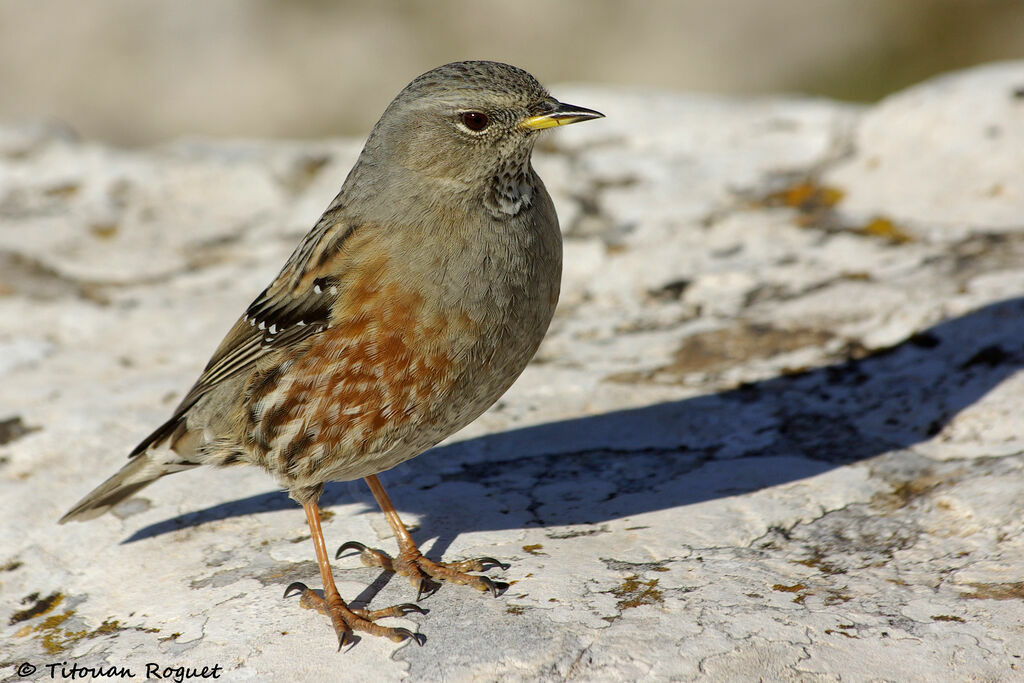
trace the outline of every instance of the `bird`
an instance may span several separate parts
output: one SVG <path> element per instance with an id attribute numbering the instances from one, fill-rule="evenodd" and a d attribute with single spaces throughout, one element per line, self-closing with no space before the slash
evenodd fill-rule
<path id="1" fill-rule="evenodd" d="M 334 556 L 356 549 L 364 563 L 409 577 L 420 599 L 446 581 L 498 595 L 509 586 L 477 572 L 510 566 L 490 557 L 450 562 L 432 561 L 420 552 L 376 475 L 422 453 L 476 419 L 504 393 L 524 370 L 546 334 L 559 297 L 563 245 L 554 204 L 530 161 L 537 137 L 545 129 L 604 117 L 598 111 L 557 101 L 527 70 L 494 61 L 460 61 L 434 68 L 411 81 L 385 109 L 335 198 L 270 283 L 234 323 L 197 380 L 167 420 L 133 449 L 126 465 L 75 504 L 59 522 L 95 518 L 163 476 L 201 466 L 254 465 L 265 469 L 305 512 L 323 584 L 322 595 L 299 582 L 284 591 L 330 618 L 340 649 L 363 634 L 424 645 L 424 634 L 378 624 L 378 619 L 426 611 L 411 602 L 376 610 L 350 608 L 336 589 L 317 504 L 326 482 L 364 479 L 392 528 L 399 550 L 395 556 L 353 540 L 342 545 Z"/>

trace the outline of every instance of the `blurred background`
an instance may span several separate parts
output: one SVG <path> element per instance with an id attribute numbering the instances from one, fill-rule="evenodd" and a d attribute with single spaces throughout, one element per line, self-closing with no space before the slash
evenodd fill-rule
<path id="1" fill-rule="evenodd" d="M 436 65 L 457 59 L 484 58 L 510 62 L 526 68 L 547 84 L 576 81 L 709 92 L 749 94 L 795 92 L 868 102 L 937 73 L 999 59 L 1024 58 L 1024 0 L 640 0 L 441 0 L 437 2 L 321 0 L 0 0 L 0 122 L 45 118 L 66 122 L 84 136 L 124 145 L 150 144 L 188 134 L 240 137 L 307 138 L 338 135 L 364 135 L 391 98 L 411 78 Z"/>

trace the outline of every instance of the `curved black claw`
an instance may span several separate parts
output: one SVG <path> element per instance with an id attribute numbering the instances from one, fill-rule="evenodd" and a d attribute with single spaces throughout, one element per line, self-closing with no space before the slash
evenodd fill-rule
<path id="1" fill-rule="evenodd" d="M 283 597 L 285 599 L 289 598 L 291 595 L 309 590 L 308 586 L 301 582 L 294 582 L 285 589 Z"/>
<path id="2" fill-rule="evenodd" d="M 509 584 L 499 581 L 494 581 L 488 577 L 484 576 L 477 577 L 486 585 L 491 592 L 493 597 L 497 598 L 509 588 Z"/>
<path id="3" fill-rule="evenodd" d="M 345 645 L 349 644 L 354 647 L 356 643 L 360 640 L 359 636 L 354 635 L 354 633 L 350 631 L 344 631 L 339 637 L 338 651 L 340 652 Z"/>
<path id="4" fill-rule="evenodd" d="M 413 612 L 417 612 L 421 614 L 425 615 L 430 611 L 417 605 L 412 603 L 404 603 L 396 606 L 402 611 L 403 614 L 407 614 Z"/>
<path id="5" fill-rule="evenodd" d="M 336 552 L 335 559 L 339 559 L 344 551 L 354 549 L 361 553 L 369 549 L 367 545 L 357 541 L 347 541 L 340 546 Z"/>
<path id="6" fill-rule="evenodd" d="M 394 630 L 403 635 L 408 639 L 412 639 L 421 647 L 426 643 L 426 635 L 419 633 L 414 633 L 404 628 L 396 628 Z"/>
<path id="7" fill-rule="evenodd" d="M 417 602 L 424 598 L 434 594 L 440 588 L 440 584 L 432 581 L 426 578 L 421 578 L 418 588 Z"/>
<path id="8" fill-rule="evenodd" d="M 495 558 L 491 557 L 482 557 L 477 560 L 483 565 L 481 571 L 485 571 L 492 568 L 497 567 L 501 568 L 503 570 L 508 570 L 511 566 L 511 564 L 502 562 Z"/>

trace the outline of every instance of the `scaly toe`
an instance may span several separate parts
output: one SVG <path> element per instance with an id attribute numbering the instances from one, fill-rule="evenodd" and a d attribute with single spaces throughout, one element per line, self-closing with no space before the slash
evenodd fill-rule
<path id="1" fill-rule="evenodd" d="M 355 609 L 351 610 L 358 616 L 368 621 L 375 621 L 379 619 L 390 617 L 401 617 L 414 612 L 425 615 L 430 611 L 411 603 L 405 603 L 377 610 Z"/>
<path id="2" fill-rule="evenodd" d="M 347 541 L 340 546 L 335 554 L 335 559 L 339 559 L 346 550 L 355 550 L 359 551 L 359 555 L 362 563 L 366 566 L 373 566 L 380 567 L 388 571 L 393 571 L 393 560 L 388 554 L 378 549 L 371 548 L 360 542 L 356 541 Z"/>
<path id="3" fill-rule="evenodd" d="M 300 582 L 294 582 L 287 587 L 284 596 L 285 600 L 296 593 L 300 595 L 299 602 L 300 606 L 305 609 L 313 609 L 325 615 L 329 615 L 330 611 L 326 600 L 314 591 L 304 584 Z"/>
<path id="4" fill-rule="evenodd" d="M 494 567 L 508 568 L 508 565 L 490 557 L 450 562 L 434 562 L 419 554 L 407 558 L 403 553 L 399 564 L 399 572 L 422 577 L 419 584 L 421 593 L 417 600 L 423 597 L 425 581 L 444 581 L 455 584 L 468 585 L 497 597 L 509 588 L 509 584 L 482 575 L 469 573 L 488 569 Z"/>

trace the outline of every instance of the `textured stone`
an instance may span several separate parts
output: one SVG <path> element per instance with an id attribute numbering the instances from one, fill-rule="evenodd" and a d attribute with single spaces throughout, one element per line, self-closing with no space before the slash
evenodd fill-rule
<path id="1" fill-rule="evenodd" d="M 0 499 L 1 676 L 16 678 L 17 665 L 57 663 L 121 667 L 221 665 L 228 680 L 359 678 L 369 680 L 1011 680 L 1021 676 L 1024 585 L 1024 441 L 1020 428 L 1024 355 L 1024 198 L 1016 181 L 1024 145 L 1024 62 L 988 66 L 926 82 L 868 108 L 788 98 L 733 99 L 576 86 L 556 89 L 567 100 L 605 111 L 607 120 L 550 134 L 535 158 L 562 215 L 567 257 L 562 303 L 537 359 L 496 406 L 449 442 L 381 477 L 429 557 L 490 555 L 510 560 L 511 589 L 497 601 L 451 585 L 422 602 L 431 612 L 391 621 L 427 634 L 425 648 L 366 638 L 340 655 L 326 620 L 280 597 L 291 581 L 320 583 L 302 513 L 263 473 L 252 469 L 200 470 L 165 478 L 105 518 L 57 527 L 59 514 L 120 464 L 125 453 L 170 411 L 237 314 L 268 281 L 335 191 L 359 149 L 357 140 L 299 144 L 190 140 L 154 149 L 125 151 L 82 142 L 62 128 L 0 126 Z M 393 549 L 393 539 L 363 483 L 327 487 L 325 531 L 333 548 L 350 538 Z M 414 588 L 346 557 L 335 563 L 342 595 L 381 606 L 413 599 Z"/>

